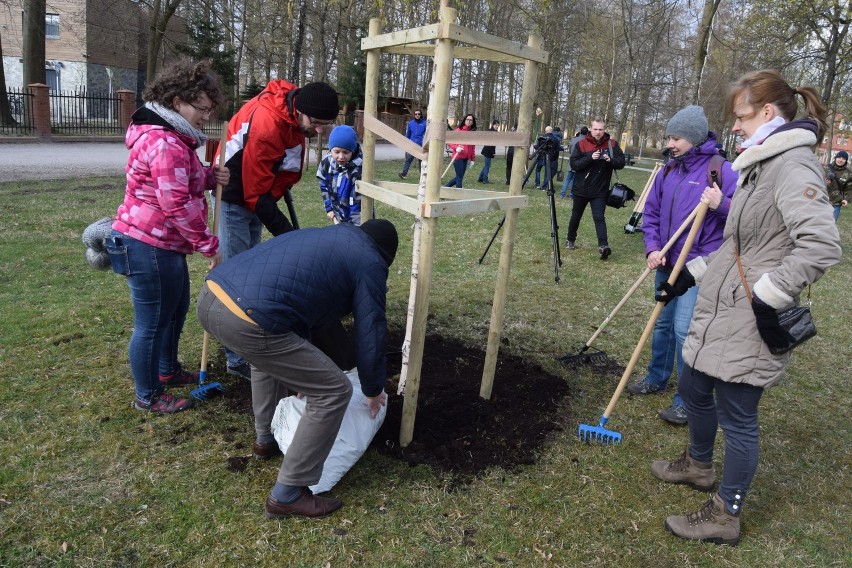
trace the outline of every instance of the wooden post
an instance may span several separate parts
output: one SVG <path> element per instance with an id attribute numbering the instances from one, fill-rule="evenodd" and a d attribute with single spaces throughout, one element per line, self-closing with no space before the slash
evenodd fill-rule
<path id="1" fill-rule="evenodd" d="M 409 362 L 400 432 L 400 445 L 406 448 L 412 441 L 422 367 L 432 273 L 438 219 L 427 217 L 422 220 L 422 228 L 412 335 L 409 356 Z M 447 121 L 453 64 L 454 41 L 440 38 L 436 44 L 435 50 L 432 92 L 427 116 L 429 141 L 426 181 L 426 202 L 439 201 L 441 182 L 440 178 L 445 144 L 445 128 L 431 128 L 436 124 L 442 127 Z M 439 21 L 447 26 L 455 22 L 457 13 L 454 9 L 441 7 Z"/>
<path id="2" fill-rule="evenodd" d="M 34 83 L 27 86 L 34 96 L 32 108 L 33 116 L 33 123 L 36 137 L 44 141 L 49 141 L 51 137 L 50 107 L 49 90 L 47 85 L 40 83 Z"/>
<path id="3" fill-rule="evenodd" d="M 373 117 L 377 117 L 377 110 L 379 87 L 380 50 L 372 49 L 367 52 L 366 63 L 365 98 L 364 113 Z M 373 132 L 365 129 L 362 146 L 363 157 L 362 168 L 362 180 L 372 184 L 375 180 L 375 158 L 376 136 Z M 361 219 L 362 223 L 372 218 L 374 209 L 374 198 L 361 195 Z M 374 36 L 379 35 L 381 27 L 380 18 L 371 18 L 369 24 L 368 36 Z"/>
<path id="4" fill-rule="evenodd" d="M 491 396 L 503 323 L 506 297 L 519 215 L 519 209 L 511 209 L 507 211 L 503 231 L 503 237 L 491 316 L 487 347 L 480 392 L 481 398 L 488 400 Z M 519 107 L 518 128 L 520 132 L 530 132 L 533 106 L 539 71 L 539 64 L 532 61 L 526 61 L 523 88 Z M 529 141 L 522 147 L 516 147 L 510 185 L 510 195 L 521 195 Z M 542 48 L 542 41 L 539 36 L 531 34 L 528 40 L 528 47 Z"/>

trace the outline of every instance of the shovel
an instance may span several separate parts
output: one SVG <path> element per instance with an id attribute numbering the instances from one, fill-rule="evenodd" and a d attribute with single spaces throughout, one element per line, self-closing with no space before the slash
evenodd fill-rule
<path id="1" fill-rule="evenodd" d="M 207 373 L 208 354 L 210 338 L 209 332 L 205 331 L 203 335 L 201 360 L 198 386 L 190 392 L 191 396 L 197 400 L 205 400 L 217 393 L 224 392 L 224 387 L 218 382 L 206 383 Z M 218 232 L 218 225 L 221 207 L 222 185 L 217 183 L 215 191 L 215 203 L 214 207 L 212 231 L 215 236 Z M 222 133 L 219 145 L 219 162 L 220 166 L 224 166 L 225 160 L 225 149 L 227 141 L 227 129 L 228 125 L 226 122 L 222 128 Z"/>
<path id="2" fill-rule="evenodd" d="M 604 428 L 617 402 L 625 387 L 635 365 L 660 313 L 666 302 L 658 301 L 636 347 L 616 389 L 597 426 L 581 424 L 578 430 L 578 436 L 581 441 L 597 441 L 605 444 L 618 443 L 623 439 L 620 433 Z M 686 261 L 687 256 L 690 251 L 708 210 L 708 204 L 702 201 L 697 207 L 695 219 L 686 241 L 668 279 L 669 285 L 674 284 Z"/>
<path id="3" fill-rule="evenodd" d="M 568 354 L 556 359 L 562 364 L 569 367 L 575 367 L 585 364 L 604 364 L 607 360 L 606 352 L 600 351 L 586 353 L 597 338 L 618 312 L 651 272 L 650 267 L 646 269 L 608 316 L 604 320 L 582 348 L 575 354 Z M 695 218 L 701 205 L 699 204 L 684 221 L 660 251 L 663 256 L 668 251 Z"/>

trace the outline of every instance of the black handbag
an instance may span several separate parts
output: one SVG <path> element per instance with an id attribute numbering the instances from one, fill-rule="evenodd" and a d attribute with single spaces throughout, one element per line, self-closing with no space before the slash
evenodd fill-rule
<path id="1" fill-rule="evenodd" d="M 785 345 L 777 347 L 769 347 L 770 352 L 775 355 L 787 353 L 816 335 L 817 331 L 809 307 L 811 300 L 811 289 L 808 285 L 807 306 L 796 305 L 777 314 L 780 326 L 789 333 L 790 339 Z M 746 281 L 738 250 L 735 251 L 738 267 L 746 295 L 751 303 L 753 301 L 751 292 Z"/>
<path id="2" fill-rule="evenodd" d="M 607 198 L 607 206 L 615 208 L 622 208 L 626 206 L 627 202 L 635 199 L 635 192 L 626 185 L 620 182 L 616 182 L 610 189 Z"/>

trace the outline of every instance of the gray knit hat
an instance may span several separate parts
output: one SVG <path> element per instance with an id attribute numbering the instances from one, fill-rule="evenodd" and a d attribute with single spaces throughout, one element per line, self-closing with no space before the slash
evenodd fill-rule
<path id="1" fill-rule="evenodd" d="M 694 146 L 699 146 L 707 140 L 709 127 L 707 119 L 702 106 L 690 105 L 679 111 L 672 117 L 668 123 L 666 131 L 666 136 L 674 136 L 686 140 Z"/>

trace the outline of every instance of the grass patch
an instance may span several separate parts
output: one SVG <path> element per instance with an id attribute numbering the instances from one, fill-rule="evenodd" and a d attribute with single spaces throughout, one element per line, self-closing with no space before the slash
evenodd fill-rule
<path id="1" fill-rule="evenodd" d="M 662 528 L 665 515 L 695 510 L 705 497 L 689 489 L 660 484 L 647 473 L 650 459 L 677 455 L 687 443 L 687 430 L 668 426 L 655 418 L 668 397 L 622 397 L 609 424 L 625 436 L 619 447 L 584 445 L 575 440 L 577 422 L 597 422 L 618 378 L 562 368 L 554 358 L 579 349 L 645 267 L 641 235 L 622 232 L 631 210 L 608 210 L 612 258 L 599 262 L 590 211 L 583 218 L 575 252 L 564 251 L 560 284 L 553 282 L 549 210 L 545 193 L 528 188 L 530 207 L 521 213 L 506 312 L 503 353 L 521 357 L 566 380 L 571 394 L 563 415 L 575 417 L 532 464 L 509 472 L 494 468 L 465 486 L 449 490 L 446 480 L 424 466 L 413 467 L 370 450 L 334 490 L 346 507 L 329 519 L 268 521 L 262 517 L 263 501 L 276 476 L 278 464 L 249 461 L 229 470 L 229 463 L 249 456 L 253 432 L 244 386 L 224 373 L 224 355 L 214 350 L 210 371 L 231 393 L 171 417 L 150 417 L 129 408 L 133 397 L 126 352 L 133 316 L 125 282 L 114 274 L 88 268 L 79 235 L 91 221 L 113 214 L 123 195 L 123 177 L 0 184 L 0 306 L 0 462 L 0 566 L 250 565 L 255 566 L 571 566 L 609 564 L 629 566 L 838 566 L 850 564 L 849 455 L 850 343 L 845 331 L 850 311 L 850 261 L 846 258 L 815 286 L 815 316 L 820 334 L 794 355 L 785 385 L 768 391 L 761 404 L 761 462 L 744 516 L 743 541 L 734 550 L 676 540 Z M 439 221 L 428 330 L 484 349 L 500 249 L 499 237 L 481 265 L 477 262 L 502 215 L 495 213 Z M 653 307 L 650 278 L 594 345 L 625 364 Z M 378 203 L 378 216 L 390 218 L 400 230 L 400 249 L 389 280 L 388 318 L 392 328 L 404 329 L 411 255 L 411 217 Z M 327 224 L 314 177 L 308 173 L 293 194 L 303 227 Z M 189 365 L 200 358 L 202 332 L 191 311 L 183 337 L 182 358 Z M 207 264 L 197 255 L 190 258 L 193 295 L 199 288 Z M 562 245 L 572 202 L 556 198 Z M 621 179 L 639 192 L 647 173 L 625 169 Z M 394 179 L 402 162 L 379 162 L 377 178 Z M 839 226 L 844 244 L 852 235 L 852 213 L 843 210 Z M 504 159 L 496 158 L 491 180 L 503 180 Z M 466 176 L 470 187 L 504 189 L 475 183 L 479 165 Z"/>

